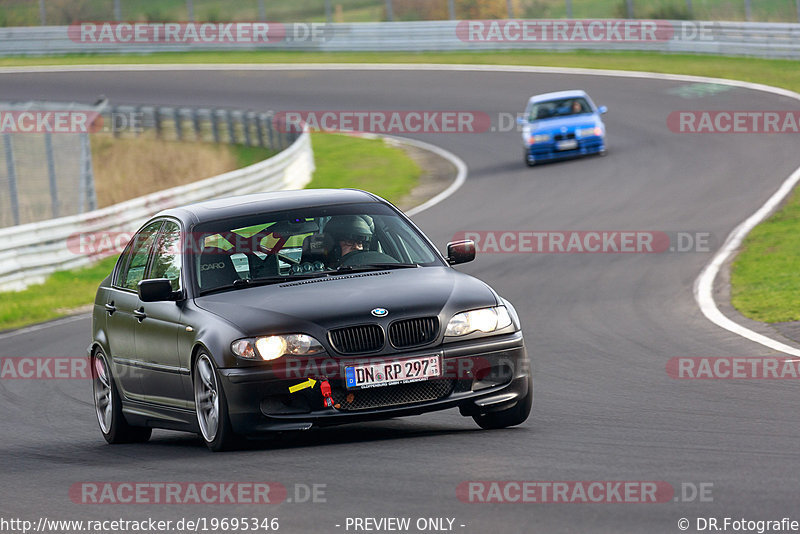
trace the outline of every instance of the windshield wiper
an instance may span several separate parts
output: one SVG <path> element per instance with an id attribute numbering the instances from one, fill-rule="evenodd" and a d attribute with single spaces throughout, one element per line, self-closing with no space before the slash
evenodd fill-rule
<path id="1" fill-rule="evenodd" d="M 416 268 L 421 266 L 416 263 L 373 263 L 371 264 L 342 266 L 338 268 L 336 272 L 361 272 L 366 271 L 387 270 L 409 268 Z"/>
<path id="2" fill-rule="evenodd" d="M 231 283 L 201 291 L 200 296 L 227 290 L 266 285 L 277 284 L 294 280 L 301 279 L 315 278 L 329 275 L 331 271 L 318 272 L 305 273 L 283 276 L 273 276 L 257 278 L 248 278 L 238 279 Z"/>

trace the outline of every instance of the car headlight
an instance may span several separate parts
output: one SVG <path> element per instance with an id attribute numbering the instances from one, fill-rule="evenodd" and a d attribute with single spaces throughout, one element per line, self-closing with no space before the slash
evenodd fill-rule
<path id="1" fill-rule="evenodd" d="M 598 126 L 587 128 L 582 128 L 575 130 L 578 137 L 602 136 L 603 134 L 602 127 Z"/>
<path id="2" fill-rule="evenodd" d="M 548 134 L 536 134 L 528 137 L 528 144 L 531 145 L 537 143 L 543 143 L 551 141 L 551 136 Z"/>
<path id="3" fill-rule="evenodd" d="M 285 355 L 299 356 L 312 355 L 323 351 L 324 347 L 313 337 L 305 334 L 286 334 L 260 337 L 253 339 L 245 339 L 234 341 L 231 345 L 232 352 L 237 356 L 244 359 L 255 360 L 260 359 L 266 361 L 274 360 Z"/>
<path id="4" fill-rule="evenodd" d="M 502 329 L 512 324 L 512 320 L 505 306 L 498 306 L 497 307 L 485 308 L 460 313 L 455 315 L 449 322 L 445 332 L 445 336 L 453 337 L 466 335 L 478 331 L 488 333 Z"/>

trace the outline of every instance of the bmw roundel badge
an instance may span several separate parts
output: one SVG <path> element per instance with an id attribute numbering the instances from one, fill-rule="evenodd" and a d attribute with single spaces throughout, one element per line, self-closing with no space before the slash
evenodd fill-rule
<path id="1" fill-rule="evenodd" d="M 383 308 L 376 308 L 372 310 L 371 309 L 371 314 L 376 317 L 383 317 L 387 315 L 389 313 L 387 309 Z"/>

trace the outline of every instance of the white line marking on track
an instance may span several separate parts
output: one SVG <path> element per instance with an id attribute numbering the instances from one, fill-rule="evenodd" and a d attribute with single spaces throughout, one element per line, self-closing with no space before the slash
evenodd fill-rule
<path id="1" fill-rule="evenodd" d="M 51 321 L 37 324 L 3 333 L 0 333 L 0 340 L 5 339 L 19 335 L 30 333 L 49 328 L 55 327 L 85 319 L 88 319 L 92 316 L 89 314 L 81 314 L 79 315 L 69 316 Z"/>

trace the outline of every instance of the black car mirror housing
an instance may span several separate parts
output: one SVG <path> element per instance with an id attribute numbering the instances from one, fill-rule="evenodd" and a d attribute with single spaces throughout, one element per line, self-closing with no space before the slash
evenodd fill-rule
<path id="1" fill-rule="evenodd" d="M 463 240 L 461 241 L 451 242 L 447 244 L 447 260 L 450 265 L 455 265 L 470 262 L 474 260 L 476 255 L 476 248 L 473 240 Z"/>
<path id="2" fill-rule="evenodd" d="M 151 279 L 138 282 L 137 287 L 138 295 L 141 301 L 146 302 L 173 301 L 179 301 L 182 297 L 182 292 L 178 291 L 173 291 L 170 280 L 163 278 L 158 279 Z"/>

